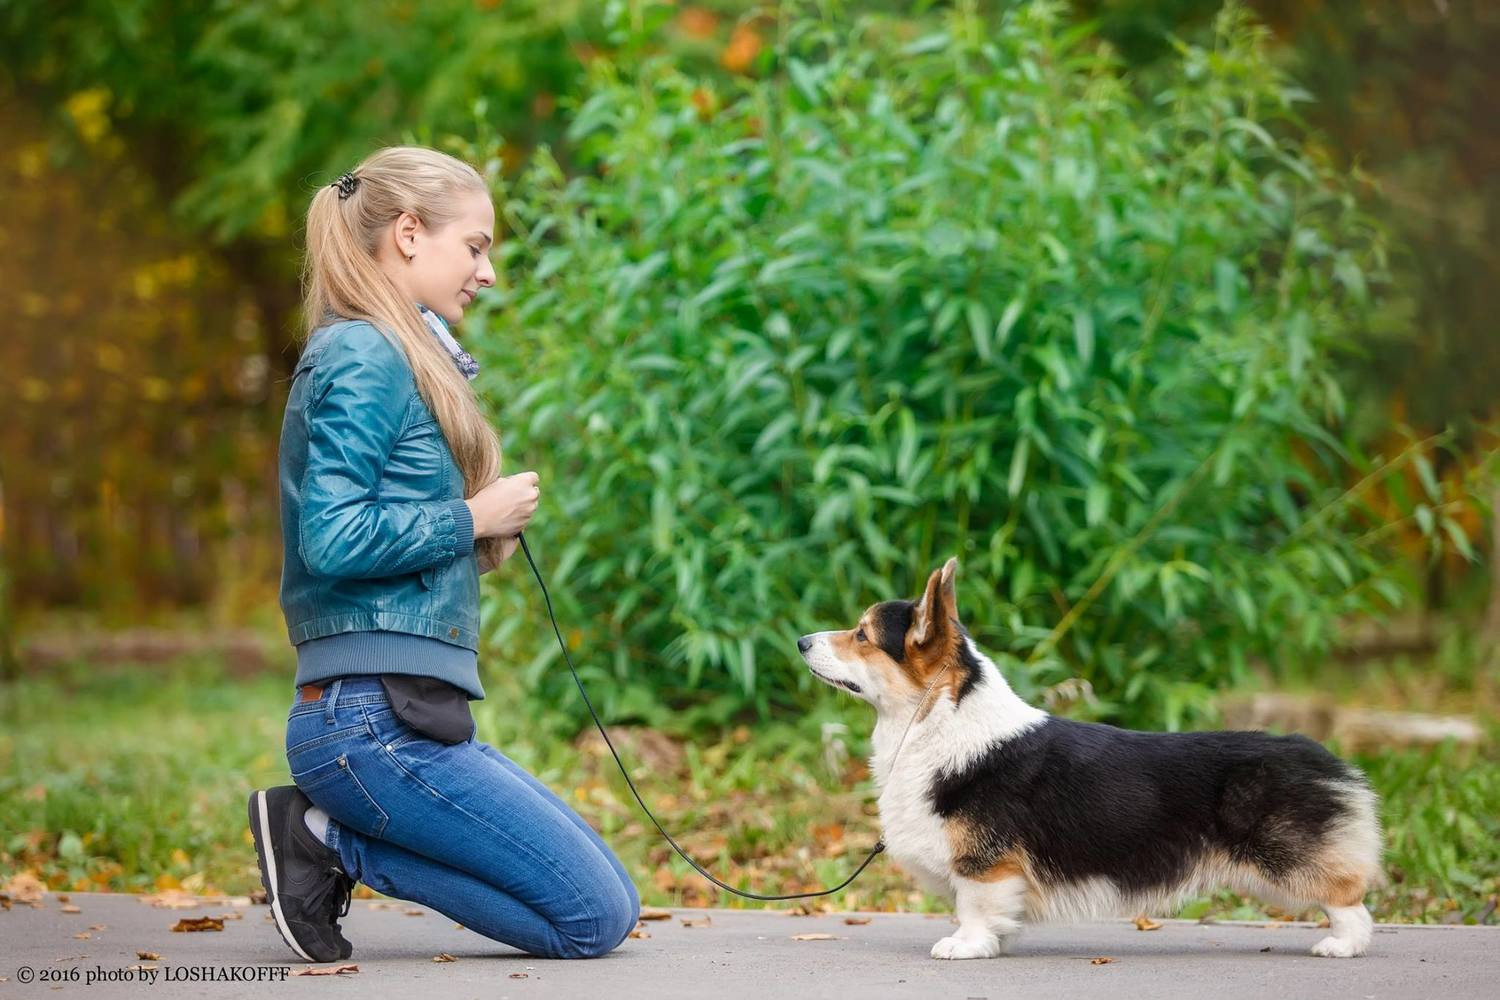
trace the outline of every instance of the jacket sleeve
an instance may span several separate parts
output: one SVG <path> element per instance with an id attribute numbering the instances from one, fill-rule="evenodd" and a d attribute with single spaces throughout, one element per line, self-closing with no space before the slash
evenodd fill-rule
<path id="1" fill-rule="evenodd" d="M 377 494 L 382 473 L 401 432 L 413 379 L 399 349 L 370 324 L 360 324 L 344 332 L 312 369 L 306 410 L 308 453 L 301 498 L 298 550 L 309 572 L 316 577 L 375 578 L 414 572 L 472 553 L 474 544 L 472 515 L 464 500 L 387 502 Z"/>

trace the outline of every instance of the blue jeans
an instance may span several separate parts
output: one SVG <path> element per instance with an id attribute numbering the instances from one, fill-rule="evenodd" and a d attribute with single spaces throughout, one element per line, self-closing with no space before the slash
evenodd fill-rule
<path id="1" fill-rule="evenodd" d="M 483 935 L 539 957 L 595 957 L 609 952 L 625 939 L 639 917 L 639 896 L 622 864 L 592 828 L 545 785 L 494 748 L 476 739 L 450 746 L 426 737 L 396 718 L 377 675 L 333 680 L 318 701 L 294 702 L 289 712 L 286 739 L 288 761 L 294 783 L 332 818 L 326 838 L 350 876 L 387 895 L 422 903 Z"/>

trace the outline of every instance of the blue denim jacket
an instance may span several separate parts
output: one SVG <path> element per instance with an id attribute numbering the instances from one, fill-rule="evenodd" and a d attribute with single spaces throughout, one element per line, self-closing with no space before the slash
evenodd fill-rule
<path id="1" fill-rule="evenodd" d="M 313 332 L 296 367 L 284 416 L 279 453 L 280 500 L 284 555 L 280 600 L 292 644 L 345 632 L 383 630 L 436 638 L 474 651 L 478 645 L 479 589 L 472 516 L 464 499 L 464 479 L 437 421 L 420 395 L 402 349 L 364 320 L 339 320 Z"/>

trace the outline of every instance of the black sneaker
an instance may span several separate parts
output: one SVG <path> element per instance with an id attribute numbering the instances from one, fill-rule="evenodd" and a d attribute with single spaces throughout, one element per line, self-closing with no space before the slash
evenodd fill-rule
<path id="1" fill-rule="evenodd" d="M 259 860 L 261 876 L 279 933 L 295 952 L 309 961 L 325 962 L 349 958 L 353 946 L 342 936 L 337 918 L 348 914 L 354 880 L 343 871 L 338 853 L 318 839 L 307 827 L 303 815 L 313 804 L 294 784 L 252 792 L 248 803 L 249 823 Z"/>

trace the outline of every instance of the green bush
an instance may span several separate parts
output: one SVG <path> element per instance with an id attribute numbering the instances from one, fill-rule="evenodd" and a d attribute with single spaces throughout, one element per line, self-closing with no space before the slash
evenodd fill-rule
<path id="1" fill-rule="evenodd" d="M 506 235 L 498 300 L 470 336 L 488 365 L 480 387 L 496 402 L 511 471 L 538 468 L 547 500 L 529 535 L 596 697 L 614 717 L 698 723 L 821 703 L 792 643 L 800 633 L 848 626 L 870 602 L 915 594 L 947 555 L 960 557 L 960 614 L 1024 694 L 1076 675 L 1092 684 L 1097 716 L 1173 728 L 1202 717 L 1212 690 L 1242 674 L 1249 658 L 1320 647 L 1337 616 L 1400 599 L 1393 564 L 1362 524 L 1358 490 L 1341 489 L 1362 463 L 1338 438 L 1344 403 L 1332 362 L 1365 320 L 1385 263 L 1380 236 L 1354 196 L 1355 184 L 1317 156 L 1291 109 L 1302 94 L 1271 66 L 1264 31 L 1233 5 L 1219 15 L 1210 48 L 1181 44 L 1164 84 L 1139 94 L 1109 51 L 1045 2 L 993 17 L 946 14 L 939 32 L 912 40 L 883 20 L 787 15 L 765 77 L 727 86 L 687 76 L 660 57 L 597 64 L 570 131 L 584 175 L 567 177 L 543 149 L 500 203 Z M 518 627 L 546 621 L 520 556 L 484 612 L 503 662 L 523 663 L 526 689 L 551 704 L 577 703 L 549 628 Z"/>

